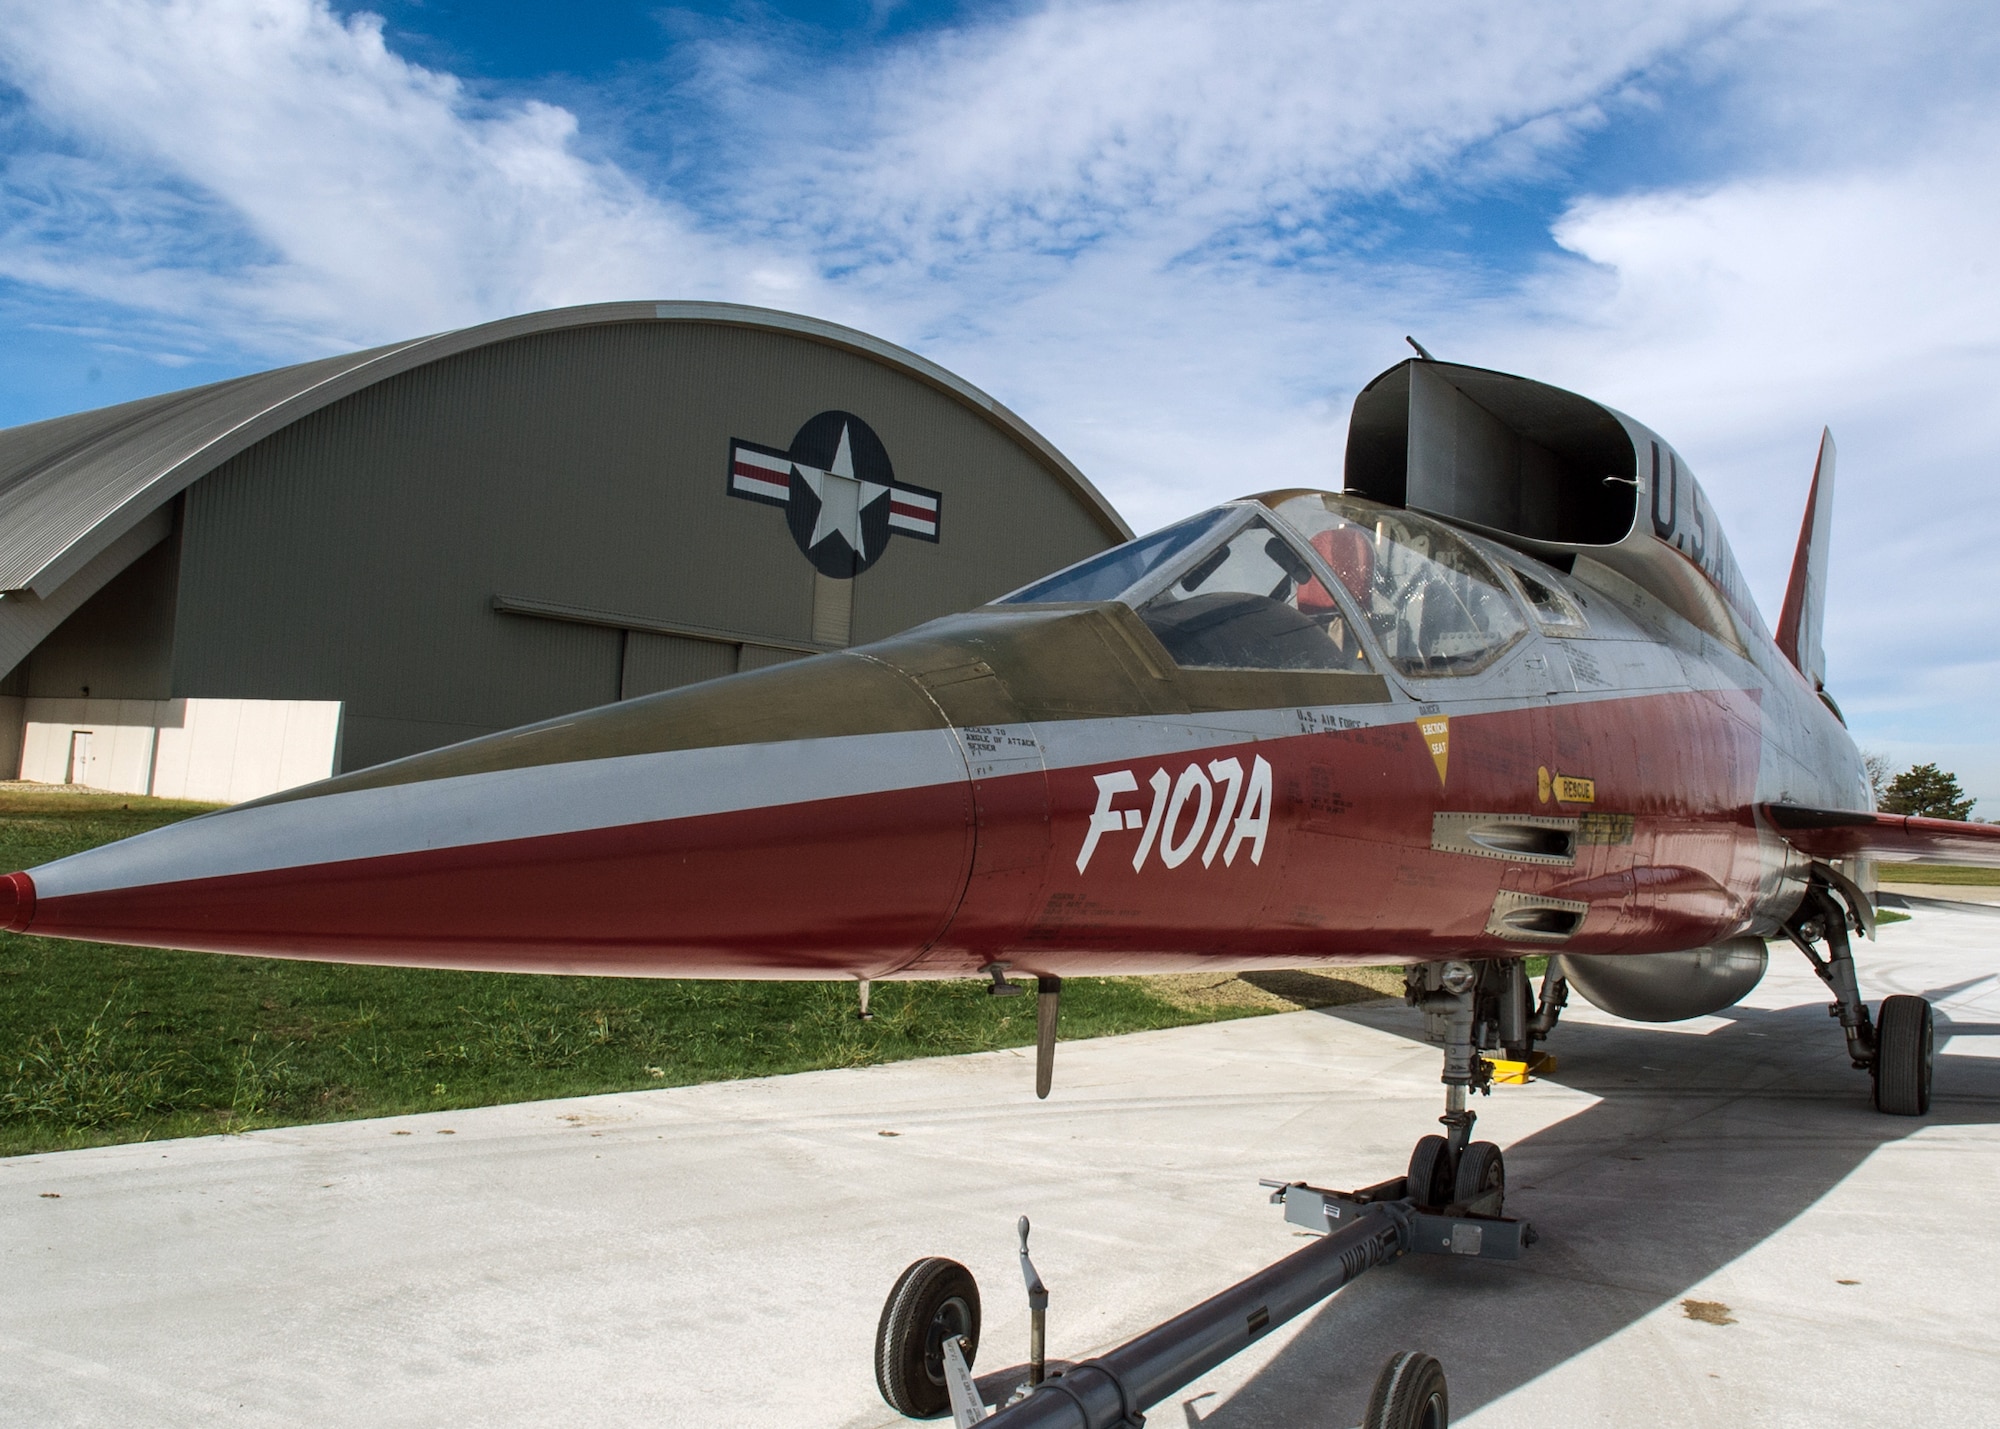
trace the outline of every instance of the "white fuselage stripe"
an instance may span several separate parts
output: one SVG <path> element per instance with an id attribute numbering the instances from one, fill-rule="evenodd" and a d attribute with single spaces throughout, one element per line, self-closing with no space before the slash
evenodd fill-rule
<path id="1" fill-rule="evenodd" d="M 65 858 L 31 871 L 39 897 L 45 898 L 548 836 L 966 781 L 967 770 L 955 738 L 947 729 L 649 753 L 444 778 L 227 810 Z"/>
<path id="2" fill-rule="evenodd" d="M 954 732 L 936 729 L 679 750 L 527 767 L 300 798 L 216 813 L 31 869 L 39 897 L 45 898 L 550 836 L 962 782 L 969 778 L 966 757 Z M 999 728 L 1012 752 L 1004 769 L 973 759 L 981 776 L 1039 767 L 1056 770 L 1186 755 L 1212 748 L 1300 737 L 1335 728 L 1378 727 L 1412 722 L 1417 706 L 1398 701 L 1345 707 L 1261 709 L 1178 716 L 1127 716 L 1024 724 Z M 1522 700 L 1500 698 L 1448 707 L 1454 717 L 1517 708 Z M 1559 698 L 1558 703 L 1592 703 L 1624 696 L 1608 692 Z"/>

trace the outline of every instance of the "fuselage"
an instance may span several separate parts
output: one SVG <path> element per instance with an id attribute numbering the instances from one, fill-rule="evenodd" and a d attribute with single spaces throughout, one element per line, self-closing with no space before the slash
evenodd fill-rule
<path id="1" fill-rule="evenodd" d="M 1120 595 L 1082 600 L 1128 572 L 1028 592 L 873 644 L 566 717 L 322 782 L 15 875 L 12 927 L 38 934 L 250 954 L 483 969 L 687 977 L 961 977 L 997 961 L 1023 973 L 1095 974 L 1682 949 L 1774 930 L 1803 894 L 1804 862 L 1756 820 L 1762 802 L 1867 808 L 1860 758 L 1832 712 L 1758 630 L 1703 631 L 1607 570 L 1584 581 L 1481 537 L 1394 512 L 1375 523 L 1368 503 L 1290 494 L 1222 507 Z"/>

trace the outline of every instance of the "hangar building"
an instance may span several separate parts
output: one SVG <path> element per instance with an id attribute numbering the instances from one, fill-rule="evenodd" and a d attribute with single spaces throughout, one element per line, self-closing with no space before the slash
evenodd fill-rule
<path id="1" fill-rule="evenodd" d="M 537 313 L 0 431 L 0 774 L 134 792 L 233 801 L 535 720 L 869 640 L 983 601 L 1130 536 L 1116 512 L 1069 461 L 1004 406 L 925 359 L 852 329 L 770 310 L 707 303 L 615 303 Z"/>

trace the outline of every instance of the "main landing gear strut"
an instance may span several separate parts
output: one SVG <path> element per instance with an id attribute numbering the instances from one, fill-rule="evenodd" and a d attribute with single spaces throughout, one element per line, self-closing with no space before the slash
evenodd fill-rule
<path id="1" fill-rule="evenodd" d="M 1784 927 L 1785 935 L 1803 952 L 1834 997 L 1828 1014 L 1840 1021 L 1853 1067 L 1870 1072 L 1876 1109 L 1892 1115 L 1920 1116 L 1929 1110 L 1934 1049 L 1932 1004 L 1920 996 L 1896 995 L 1885 998 L 1875 1019 L 1861 998 L 1849 941 L 1849 928 L 1862 929 L 1866 896 L 1845 883 L 1816 878 L 1799 910 Z M 1814 946 L 1825 944 L 1823 956 Z"/>

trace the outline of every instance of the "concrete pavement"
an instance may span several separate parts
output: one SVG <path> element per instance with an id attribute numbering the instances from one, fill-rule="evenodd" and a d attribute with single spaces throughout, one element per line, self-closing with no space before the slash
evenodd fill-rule
<path id="1" fill-rule="evenodd" d="M 1880 889 L 1880 894 L 1916 900 L 1919 905 L 1932 902 L 1951 902 L 1985 904 L 2000 903 L 2000 886 L 1891 883 L 1883 883 Z"/>
<path id="2" fill-rule="evenodd" d="M 869 1352 L 883 1294 L 905 1262 L 928 1253 L 965 1260 L 986 1293 L 982 1375 L 1025 1357 L 1026 1316 L 1013 1256 L 1014 1216 L 1033 1216 L 1036 1259 L 1052 1290 L 1051 1353 L 1076 1358 L 1112 1345 L 1298 1245 L 1255 1182 L 1262 1175 L 1348 1186 L 1394 1175 L 1438 1111 L 1437 1056 L 1401 1005 L 1381 1003 L 1063 1045 L 1052 1099 L 1035 1103 L 1028 1055 L 1001 1053 L 745 1082 L 0 1161 L 0 1422 L 43 1425 L 873 1426 L 900 1423 L 875 1394 Z M 1154 1413 L 1153 1424 L 1354 1425 L 1377 1367 L 1394 1348 L 1425 1348 L 1446 1362 L 1457 1423 L 1476 1426 L 1989 1424 L 2000 1395 L 2000 1240 L 1988 1233 L 2000 1159 L 2000 909 L 1924 905 L 1860 952 L 1866 993 L 1925 992 L 1941 1001 L 1937 1107 L 1919 1121 L 1875 1115 L 1803 959 L 1774 947 L 1772 973 L 1743 1007 L 1678 1028 L 1638 1028 L 1577 1007 L 1557 1034 L 1558 1076 L 1480 1101 L 1480 1133 L 1507 1146 L 1511 1211 L 1535 1220 L 1543 1242 L 1512 1267 L 1421 1258 L 1379 1270 Z"/>

